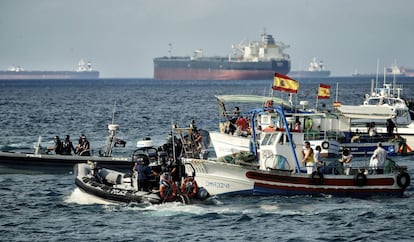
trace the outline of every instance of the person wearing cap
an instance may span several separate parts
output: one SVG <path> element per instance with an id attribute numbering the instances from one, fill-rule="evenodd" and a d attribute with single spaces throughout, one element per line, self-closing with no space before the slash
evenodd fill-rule
<path id="1" fill-rule="evenodd" d="M 57 154 L 61 154 L 62 152 L 62 143 L 59 137 L 60 136 L 55 136 L 54 139 L 54 146 L 50 147 L 48 147 L 46 152 L 47 154 L 51 151 L 54 151 L 56 155 Z"/>
<path id="2" fill-rule="evenodd" d="M 382 168 L 384 165 L 385 161 L 387 157 L 387 151 L 382 147 L 382 143 L 378 141 L 377 148 L 374 152 L 370 160 L 370 167 L 376 174 L 378 168 Z"/>
<path id="3" fill-rule="evenodd" d="M 76 153 L 81 156 L 90 156 L 90 146 L 89 142 L 84 134 L 83 133 L 80 137 L 79 142 L 76 149 Z"/>

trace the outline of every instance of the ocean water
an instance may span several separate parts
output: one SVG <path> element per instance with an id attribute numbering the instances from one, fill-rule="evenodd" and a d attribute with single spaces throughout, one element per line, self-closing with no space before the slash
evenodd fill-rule
<path id="1" fill-rule="evenodd" d="M 2 241 L 392 241 L 414 241 L 414 189 L 411 184 L 402 198 L 387 198 L 377 197 L 366 199 L 297 196 L 293 197 L 274 196 L 268 197 L 232 197 L 222 196 L 214 197 L 202 204 L 182 205 L 177 203 L 157 205 L 139 204 L 113 204 L 89 196 L 76 189 L 71 169 L 61 174 L 43 174 L 12 171 L 3 168 L 0 172 L 0 237 Z M 21 149 L 31 149 L 41 135 L 43 145 L 52 145 L 53 135 L 70 135 L 75 144 L 80 133 L 84 133 L 91 143 L 92 148 L 97 149 L 104 145 L 108 124 L 113 122 L 120 125 L 119 137 L 127 141 L 127 147 L 114 152 L 120 155 L 130 155 L 137 141 L 147 136 L 152 137 L 155 144 L 163 144 L 173 122 L 185 127 L 194 119 L 198 128 L 217 130 L 218 114 L 215 95 L 228 94 L 266 94 L 270 92 L 271 80 L 255 81 L 156 81 L 148 79 L 104 79 L 98 80 L 44 81 L 0 81 L 0 126 L 2 130 L 0 137 L 0 148 L 8 150 Z M 340 79 L 339 84 L 338 100 L 347 104 L 360 104 L 371 85 L 370 81 L 346 80 Z M 300 84 L 299 94 L 294 97 L 294 101 L 307 100 L 311 106 L 315 106 L 318 80 L 302 80 Z M 404 85 L 404 97 L 414 97 L 414 79 L 404 79 L 397 82 Z M 398 164 L 408 166 L 410 175 L 414 174 L 414 156 L 396 157 Z M 331 102 L 336 98 L 336 79 L 322 81 L 331 86 L 331 100 L 320 100 L 319 104 Z"/>

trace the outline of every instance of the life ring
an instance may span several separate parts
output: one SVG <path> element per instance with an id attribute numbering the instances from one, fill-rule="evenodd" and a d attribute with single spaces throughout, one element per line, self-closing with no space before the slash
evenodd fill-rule
<path id="1" fill-rule="evenodd" d="M 195 197 L 198 191 L 198 187 L 197 183 L 193 177 L 188 177 L 184 179 L 183 183 L 182 183 L 180 188 L 182 193 L 185 194 L 187 194 L 189 198 L 191 198 Z"/>
<path id="2" fill-rule="evenodd" d="M 311 175 L 311 180 L 312 184 L 319 185 L 323 184 L 324 180 L 324 177 L 322 173 L 318 171 L 314 171 Z"/>
<path id="3" fill-rule="evenodd" d="M 172 201 L 174 200 L 177 193 L 177 188 L 175 184 L 172 180 L 166 180 L 164 179 L 160 181 L 159 192 L 160 190 L 160 196 L 163 201 Z"/>
<path id="4" fill-rule="evenodd" d="M 324 140 L 321 144 L 322 148 L 324 149 L 328 149 L 329 147 L 329 142 L 325 141 Z"/>
<path id="5" fill-rule="evenodd" d="M 398 174 L 397 178 L 397 182 L 398 186 L 404 189 L 408 187 L 410 184 L 410 177 L 408 173 L 404 172 L 403 172 L 399 174 Z"/>
<path id="6" fill-rule="evenodd" d="M 359 172 L 361 173 L 359 173 L 355 175 L 353 180 L 354 180 L 355 185 L 360 186 L 365 186 L 367 183 L 367 176 L 363 173 Z"/>

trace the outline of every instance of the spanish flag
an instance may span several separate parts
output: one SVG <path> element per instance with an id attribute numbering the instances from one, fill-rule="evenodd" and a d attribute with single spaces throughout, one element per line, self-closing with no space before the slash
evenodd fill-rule
<path id="1" fill-rule="evenodd" d="M 329 99 L 330 97 L 330 85 L 322 84 L 319 85 L 318 95 L 318 99 Z"/>
<path id="2" fill-rule="evenodd" d="M 274 83 L 272 89 L 286 92 L 291 93 L 297 93 L 299 87 L 299 83 L 295 80 L 290 78 L 287 76 L 276 73 L 274 75 Z"/>

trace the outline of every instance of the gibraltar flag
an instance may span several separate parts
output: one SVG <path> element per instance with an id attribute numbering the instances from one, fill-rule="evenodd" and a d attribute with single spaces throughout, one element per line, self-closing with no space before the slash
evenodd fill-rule
<path id="1" fill-rule="evenodd" d="M 330 85 L 322 84 L 319 85 L 318 95 L 318 99 L 329 99 L 330 97 Z"/>
<path id="2" fill-rule="evenodd" d="M 298 87 L 299 89 L 299 84 L 296 80 L 292 79 L 287 76 L 276 73 L 274 75 L 274 83 L 272 89 L 286 92 L 293 93 L 297 93 Z"/>

